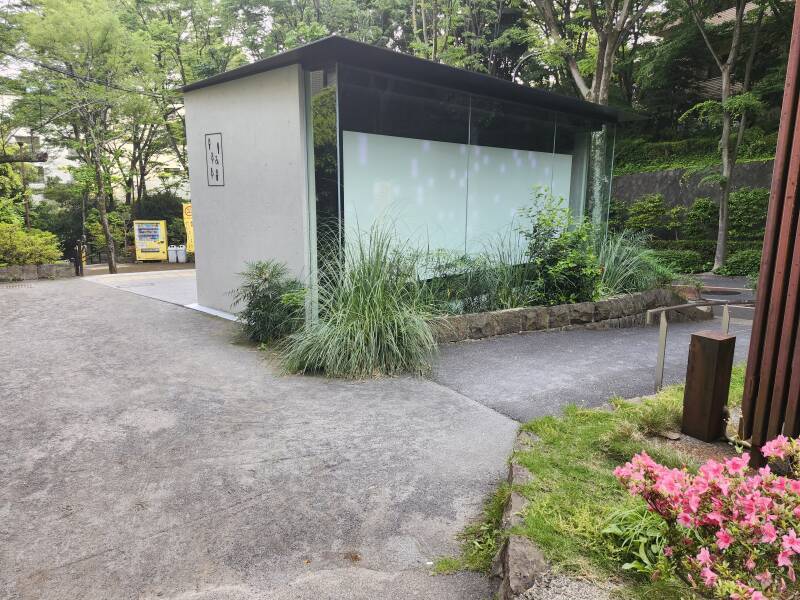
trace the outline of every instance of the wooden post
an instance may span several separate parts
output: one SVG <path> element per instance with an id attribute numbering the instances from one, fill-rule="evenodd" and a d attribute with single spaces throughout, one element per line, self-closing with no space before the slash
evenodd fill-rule
<path id="1" fill-rule="evenodd" d="M 725 412 L 729 391 L 736 338 L 718 331 L 703 331 L 691 335 L 683 409 L 682 430 L 685 434 L 706 442 L 713 442 L 723 437 L 725 433 Z"/>
<path id="2" fill-rule="evenodd" d="M 654 387 L 656 393 L 662 389 L 663 383 L 665 359 L 668 324 L 666 313 L 666 311 L 661 311 L 659 315 L 659 342 Z"/>

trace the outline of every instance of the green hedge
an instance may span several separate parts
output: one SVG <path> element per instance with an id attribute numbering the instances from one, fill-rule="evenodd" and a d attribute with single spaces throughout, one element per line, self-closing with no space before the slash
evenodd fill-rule
<path id="1" fill-rule="evenodd" d="M 692 250 L 654 250 L 653 254 L 658 261 L 666 267 L 677 273 L 695 273 L 707 271 L 711 269 L 712 263 L 704 258 L 699 252 Z"/>
<path id="2" fill-rule="evenodd" d="M 761 250 L 754 250 L 743 250 L 731 253 L 728 257 L 723 267 L 718 272 L 723 275 L 732 276 L 740 276 L 757 277 L 760 268 L 761 256 Z"/>
<path id="3" fill-rule="evenodd" d="M 21 225 L 7 223 L 0 223 L 0 266 L 9 265 L 46 264 L 60 260 L 62 256 L 59 248 L 58 239 L 54 234 L 36 229 L 25 230 Z"/>

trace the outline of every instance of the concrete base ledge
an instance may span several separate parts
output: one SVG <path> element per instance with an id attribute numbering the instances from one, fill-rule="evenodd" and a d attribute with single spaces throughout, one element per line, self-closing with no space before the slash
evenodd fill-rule
<path id="1" fill-rule="evenodd" d="M 75 273 L 73 265 L 67 261 L 62 263 L 36 265 L 13 265 L 5 267 L 0 267 L 0 282 L 45 279 L 52 279 L 74 277 Z"/>
<path id="2" fill-rule="evenodd" d="M 685 304 L 685 300 L 671 289 L 655 289 L 639 293 L 623 295 L 593 302 L 548 306 L 527 307 L 488 312 L 446 316 L 433 321 L 435 339 L 440 343 L 479 339 L 522 332 L 572 328 L 579 327 L 594 329 L 620 328 L 644 326 L 648 309 Z M 713 318 L 713 314 L 698 307 L 692 307 L 667 316 L 672 320 L 703 320 Z"/>

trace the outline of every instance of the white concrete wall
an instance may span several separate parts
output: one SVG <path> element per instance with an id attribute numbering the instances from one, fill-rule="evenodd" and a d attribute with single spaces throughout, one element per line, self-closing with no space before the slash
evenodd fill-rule
<path id="1" fill-rule="evenodd" d="M 186 93 L 185 100 L 189 171 L 195 233 L 198 304 L 232 313 L 230 292 L 240 284 L 237 274 L 245 269 L 246 262 L 267 259 L 284 261 L 292 273 L 303 280 L 307 274 L 307 191 L 305 125 L 302 71 L 298 64 Z M 208 186 L 205 139 L 206 133 L 221 133 L 224 170 L 224 186 Z"/>

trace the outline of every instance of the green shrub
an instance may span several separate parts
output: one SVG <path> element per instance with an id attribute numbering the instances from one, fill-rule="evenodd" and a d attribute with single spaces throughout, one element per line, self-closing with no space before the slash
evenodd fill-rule
<path id="1" fill-rule="evenodd" d="M 528 260 L 526 277 L 535 287 L 529 291 L 532 297 L 542 300 L 535 303 L 553 305 L 594 300 L 599 296 L 602 271 L 596 257 L 591 227 L 587 222 L 575 223 L 571 220 L 569 211 L 553 202 L 549 197 L 538 208 L 525 210 L 521 213 L 530 222 L 519 231 L 527 245 L 526 249 Z"/>
<path id="2" fill-rule="evenodd" d="M 667 268 L 676 273 L 694 273 L 703 272 L 709 269 L 711 265 L 708 261 L 704 260 L 699 252 L 691 250 L 654 250 L 653 255 L 657 261 Z"/>
<path id="3" fill-rule="evenodd" d="M 646 233 L 652 235 L 661 235 L 665 232 L 668 210 L 663 195 L 659 194 L 650 194 L 642 197 L 631 204 L 628 209 L 628 217 L 626 223 L 626 228 L 630 230 Z"/>
<path id="4" fill-rule="evenodd" d="M 382 375 L 395 375 L 405 372 L 420 375 L 429 373 L 437 348 L 428 320 L 433 314 L 427 295 L 417 280 L 416 263 L 395 244 L 390 234 L 379 227 L 373 227 L 367 235 L 359 236 L 346 248 L 343 263 L 328 273 L 321 274 L 318 293 L 319 319 L 288 337 L 282 347 L 284 366 L 291 373 L 321 373 L 333 377 L 360 378 Z"/>
<path id="5" fill-rule="evenodd" d="M 648 237 L 641 234 L 625 231 L 621 233 L 610 233 L 597 241 L 597 253 L 599 262 L 602 267 L 601 286 L 601 294 L 605 296 L 642 291 L 660 286 L 670 282 L 675 275 L 654 257 L 653 251 L 647 248 Z"/>
<path id="6" fill-rule="evenodd" d="M 616 233 L 624 230 L 626 222 L 628 218 L 628 205 L 624 202 L 615 198 L 611 200 L 609 207 L 608 222 L 608 231 Z"/>
<path id="7" fill-rule="evenodd" d="M 57 261 L 62 257 L 57 238 L 54 234 L 36 229 L 26 230 L 18 224 L 8 223 L 0 223 L 0 264 L 13 265 L 40 264 L 51 263 Z"/>
<path id="8" fill-rule="evenodd" d="M 686 212 L 683 226 L 680 233 L 683 238 L 698 240 L 706 240 L 715 239 L 717 235 L 719 210 L 717 204 L 709 198 L 702 198 L 696 198 L 691 206 Z"/>
<path id="9" fill-rule="evenodd" d="M 770 192 L 768 188 L 741 188 L 732 192 L 729 199 L 729 237 L 738 240 L 763 240 L 765 230 L 768 204 Z"/>
<path id="10" fill-rule="evenodd" d="M 723 275 L 732 276 L 738 276 L 757 277 L 760 267 L 762 252 L 759 250 L 742 250 L 728 255 L 724 265 L 718 272 Z"/>
<path id="11" fill-rule="evenodd" d="M 302 325 L 304 317 L 303 301 L 297 302 L 298 293 L 302 300 L 303 288 L 298 281 L 290 277 L 286 265 L 273 261 L 259 261 L 247 264 L 247 269 L 241 274 L 243 284 L 233 292 L 233 306 L 244 306 L 237 316 L 247 336 L 254 341 L 261 343 L 269 343 L 280 339 L 294 332 Z"/>

